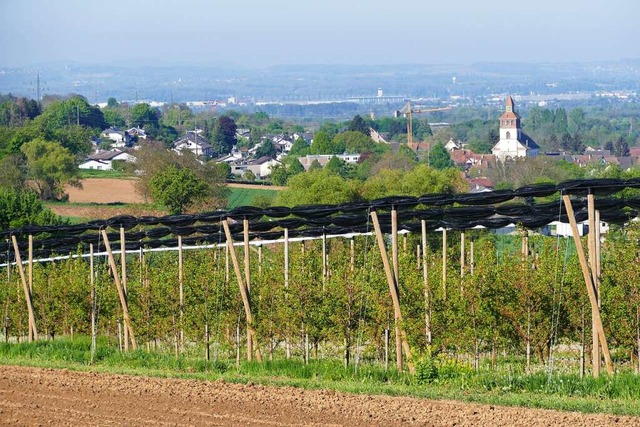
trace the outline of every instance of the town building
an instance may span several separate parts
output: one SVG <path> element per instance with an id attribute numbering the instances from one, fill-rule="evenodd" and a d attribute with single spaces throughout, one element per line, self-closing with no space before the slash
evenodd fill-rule
<path id="1" fill-rule="evenodd" d="M 515 105 L 512 97 L 508 96 L 506 100 L 506 106 L 505 111 L 499 118 L 500 125 L 499 129 L 500 139 L 492 149 L 492 154 L 494 154 L 498 160 L 502 161 L 526 157 L 534 157 L 538 155 L 540 147 L 527 135 L 521 129 L 520 116 L 515 110 Z"/>

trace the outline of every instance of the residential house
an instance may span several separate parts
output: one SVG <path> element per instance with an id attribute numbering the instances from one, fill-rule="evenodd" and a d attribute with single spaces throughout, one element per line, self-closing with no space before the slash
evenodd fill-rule
<path id="1" fill-rule="evenodd" d="M 314 161 L 318 161 L 318 162 L 323 168 L 334 156 L 347 163 L 356 164 L 360 159 L 360 154 L 349 154 L 335 155 L 331 154 L 329 155 L 307 155 L 304 157 L 298 157 L 298 159 L 305 169 L 308 170 L 311 166 Z"/>
<path id="2" fill-rule="evenodd" d="M 231 173 L 238 176 L 242 176 L 248 170 L 252 172 L 257 178 L 262 179 L 266 178 L 271 175 L 272 167 L 273 167 L 282 163 L 268 156 L 264 156 L 247 162 L 241 161 L 231 162 Z"/>
<path id="3" fill-rule="evenodd" d="M 134 127 L 132 127 L 126 131 L 131 137 L 135 137 L 139 139 L 147 139 L 147 135 L 145 130 L 140 128 Z"/>
<path id="4" fill-rule="evenodd" d="M 113 170 L 113 161 L 123 161 L 131 163 L 136 163 L 137 159 L 136 157 L 126 152 L 116 149 L 112 150 L 106 151 L 99 151 L 87 157 L 87 159 L 79 165 L 79 169 L 111 170 Z"/>
<path id="5" fill-rule="evenodd" d="M 175 141 L 172 148 L 175 152 L 181 153 L 185 150 L 190 151 L 199 157 L 210 158 L 213 154 L 213 148 L 209 142 L 201 135 L 201 131 L 187 131 L 185 136 Z"/>
<path id="6" fill-rule="evenodd" d="M 459 150 L 462 148 L 462 144 L 460 141 L 456 142 L 451 138 L 445 145 L 444 148 L 448 151 L 450 152 L 455 150 Z"/>

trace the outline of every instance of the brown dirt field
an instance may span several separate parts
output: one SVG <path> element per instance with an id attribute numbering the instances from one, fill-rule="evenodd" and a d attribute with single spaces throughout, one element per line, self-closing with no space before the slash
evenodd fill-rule
<path id="1" fill-rule="evenodd" d="M 67 185 L 64 190 L 69 196 L 69 202 L 76 203 L 131 203 L 138 204 L 147 202 L 141 195 L 136 192 L 135 185 L 138 179 L 108 178 L 88 178 L 81 180 L 83 188 L 75 188 Z M 232 188 L 243 188 L 269 190 L 282 190 L 287 187 L 275 186 L 266 186 L 250 184 L 243 184 L 229 183 L 228 186 Z"/>
<path id="2" fill-rule="evenodd" d="M 22 367 L 2 366 L 0 370 L 0 425 L 94 425 L 137 426 L 153 425 L 192 426 L 391 426 L 417 425 L 426 426 L 628 426 L 640 424 L 639 418 L 533 409 L 528 409 L 400 397 L 353 395 L 324 390 L 312 391 L 286 387 L 279 388 L 256 385 L 237 385 L 218 380 L 214 382 L 190 380 L 151 378 L 96 373 Z"/>
<path id="3" fill-rule="evenodd" d="M 64 190 L 69 196 L 69 202 L 76 203 L 140 203 L 145 203 L 144 198 L 137 193 L 135 189 L 136 179 L 100 178 L 88 178 L 81 180 L 83 188 L 75 188 L 67 185 Z"/>

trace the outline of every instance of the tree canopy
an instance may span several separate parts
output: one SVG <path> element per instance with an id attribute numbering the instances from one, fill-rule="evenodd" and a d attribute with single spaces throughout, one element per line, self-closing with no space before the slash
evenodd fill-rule
<path id="1" fill-rule="evenodd" d="M 36 193 L 25 189 L 20 189 L 2 188 L 0 191 L 0 229 L 18 228 L 30 225 L 60 225 L 66 223 L 62 219 L 45 206 Z"/>
<path id="2" fill-rule="evenodd" d="M 195 203 L 203 200 L 207 198 L 209 188 L 205 182 L 197 177 L 194 171 L 184 168 L 179 168 L 174 165 L 170 165 L 169 167 L 155 174 L 150 181 L 151 194 L 154 200 L 162 204 L 168 208 L 171 214 L 180 214 Z"/>
<path id="3" fill-rule="evenodd" d="M 21 149 L 27 160 L 28 177 L 34 184 L 41 199 L 45 200 L 58 199 L 63 195 L 63 187 L 65 184 L 80 185 L 78 179 L 78 170 L 74 157 L 69 150 L 58 143 L 36 139 L 23 145 Z"/>

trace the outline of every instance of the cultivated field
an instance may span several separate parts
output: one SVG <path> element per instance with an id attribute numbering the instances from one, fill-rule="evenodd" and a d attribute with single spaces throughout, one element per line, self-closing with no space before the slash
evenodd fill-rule
<path id="1" fill-rule="evenodd" d="M 89 178 L 82 180 L 82 188 L 78 188 L 67 186 L 64 191 L 68 194 L 70 203 L 101 203 L 105 204 L 112 203 L 119 203 L 136 204 L 145 203 L 149 202 L 136 192 L 135 186 L 137 179 L 107 178 Z"/>
<path id="2" fill-rule="evenodd" d="M 551 411 L 400 397 L 354 395 L 324 390 L 305 390 L 288 387 L 279 388 L 252 384 L 240 385 L 219 380 L 214 382 L 191 380 L 150 378 L 88 372 L 7 366 L 1 366 L 0 371 L 0 425 L 113 425 L 140 426 L 144 425 L 291 426 L 402 426 L 408 425 L 437 426 L 632 426 L 640 424 L 640 418 L 620 416 Z"/>

